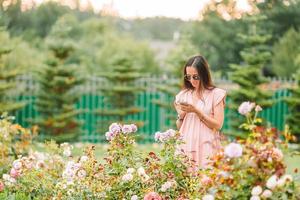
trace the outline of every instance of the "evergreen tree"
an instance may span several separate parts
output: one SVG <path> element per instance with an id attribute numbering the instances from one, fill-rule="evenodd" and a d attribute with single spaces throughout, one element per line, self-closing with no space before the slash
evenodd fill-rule
<path id="1" fill-rule="evenodd" d="M 18 102 L 12 102 L 8 100 L 8 93 L 12 91 L 12 90 L 16 88 L 16 84 L 14 80 L 17 75 L 21 74 L 21 72 L 22 72 L 20 68 L 12 68 L 8 66 L 7 59 L 8 55 L 10 54 L 13 48 L 12 43 L 13 45 L 13 42 L 8 33 L 3 27 L 0 27 L 0 45 L 1 43 L 0 50 L 0 83 L 1 81 L 0 88 L 0 114 L 1 116 L 3 112 L 12 112 L 21 108 L 26 104 L 24 103 Z"/>
<path id="2" fill-rule="evenodd" d="M 300 52 L 300 32 L 295 31 L 295 29 L 291 28 L 291 29 L 287 31 L 283 37 L 279 40 L 279 42 L 274 45 L 273 49 L 274 55 L 272 58 L 272 68 L 276 75 L 280 77 L 290 77 L 300 68 L 295 62 L 295 60 L 297 56 Z"/>
<path id="3" fill-rule="evenodd" d="M 292 133 L 293 134 L 297 137 L 297 140 L 299 143 L 300 139 L 300 70 L 298 70 L 298 71 L 295 75 L 295 79 L 297 83 L 296 87 L 290 90 L 292 95 L 286 99 L 287 105 L 288 103 L 289 111 L 290 111 L 287 117 L 286 118 L 286 122 L 289 126 Z M 299 55 L 299 62 L 300 60 L 300 53 Z M 300 62 L 298 64 L 300 67 Z"/>
<path id="4" fill-rule="evenodd" d="M 258 24 L 263 21 L 265 17 L 259 16 L 253 16 L 246 19 L 249 23 L 249 35 L 239 35 L 244 43 L 245 47 L 240 53 L 243 60 L 243 64 L 233 64 L 230 66 L 233 70 L 229 75 L 230 79 L 235 83 L 238 84 L 239 88 L 230 92 L 229 95 L 231 101 L 228 107 L 232 110 L 231 117 L 232 123 L 231 123 L 234 133 L 228 133 L 231 134 L 236 134 L 239 136 L 246 136 L 242 134 L 238 128 L 242 121 L 236 114 L 239 106 L 242 102 L 247 101 L 254 102 L 258 104 L 264 108 L 270 107 L 273 103 L 270 99 L 273 93 L 263 90 L 260 86 L 263 84 L 268 82 L 262 73 L 262 69 L 265 65 L 270 60 L 271 54 L 266 43 L 271 37 L 270 35 L 263 33 Z"/>
<path id="5" fill-rule="evenodd" d="M 69 34 L 73 31 L 68 24 L 75 19 L 68 17 L 64 17 L 59 20 L 52 30 L 47 40 L 47 44 L 50 52 L 50 55 L 45 66 L 38 71 L 38 81 L 40 86 L 36 103 L 38 112 L 39 111 L 40 115 L 36 123 L 40 126 L 42 135 L 43 133 L 46 139 L 53 139 L 59 142 L 68 141 L 76 139 L 81 130 L 79 130 L 81 123 L 75 117 L 81 112 L 74 107 L 81 94 L 73 88 L 83 83 L 82 73 L 79 70 L 79 66 L 68 62 L 68 60 L 75 48 L 75 43 L 70 39 Z"/>
<path id="6" fill-rule="evenodd" d="M 180 91 L 182 86 L 183 80 L 183 68 L 188 58 L 192 56 L 197 54 L 197 48 L 189 42 L 189 40 L 185 37 L 179 41 L 178 47 L 170 53 L 166 60 L 167 66 L 166 72 L 170 78 L 166 77 L 163 82 L 158 85 L 156 85 L 156 89 L 160 92 L 160 98 L 152 101 L 156 104 L 162 108 L 162 112 L 167 120 L 168 120 L 168 128 L 172 127 L 176 128 L 176 122 L 177 114 L 174 107 L 174 102 L 176 94 Z M 166 129 L 167 127 L 162 127 L 162 129 Z"/>
<path id="7" fill-rule="evenodd" d="M 104 97 L 104 101 L 108 107 L 104 109 L 96 111 L 95 113 L 107 118 L 102 120 L 103 124 L 101 124 L 100 131 L 102 132 L 107 130 L 109 124 L 113 122 L 122 123 L 134 123 L 139 127 L 143 126 L 144 122 L 140 121 L 130 120 L 128 116 L 142 112 L 144 110 L 142 108 L 135 106 L 136 98 L 138 93 L 145 91 L 145 87 L 139 86 L 136 85 L 136 80 L 142 76 L 142 72 L 141 74 L 138 69 L 139 68 L 133 67 L 133 60 L 132 60 L 126 56 L 120 54 L 112 58 L 111 71 L 100 74 L 108 81 L 107 85 L 103 85 L 100 89 L 103 93 Z"/>

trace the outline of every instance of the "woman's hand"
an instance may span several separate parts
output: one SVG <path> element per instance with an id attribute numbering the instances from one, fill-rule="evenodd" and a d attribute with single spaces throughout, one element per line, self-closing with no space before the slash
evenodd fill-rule
<path id="1" fill-rule="evenodd" d="M 199 112 L 195 107 L 194 105 L 185 103 L 180 103 L 180 108 L 183 112 L 188 113 L 194 113 L 192 112 L 197 113 Z"/>

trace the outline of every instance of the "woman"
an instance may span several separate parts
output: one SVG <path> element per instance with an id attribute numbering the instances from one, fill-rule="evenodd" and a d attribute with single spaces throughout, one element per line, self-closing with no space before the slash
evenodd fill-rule
<path id="1" fill-rule="evenodd" d="M 184 81 L 183 88 L 176 96 L 175 103 L 175 107 L 178 113 L 178 118 L 176 123 L 185 143 L 179 147 L 194 161 L 199 168 L 204 168 L 208 165 L 209 157 L 221 149 L 219 131 L 222 127 L 224 119 L 224 112 L 226 92 L 225 90 L 215 87 L 212 82 L 208 64 L 204 57 L 199 55 L 190 58 L 185 65 L 183 70 L 184 76 Z"/>

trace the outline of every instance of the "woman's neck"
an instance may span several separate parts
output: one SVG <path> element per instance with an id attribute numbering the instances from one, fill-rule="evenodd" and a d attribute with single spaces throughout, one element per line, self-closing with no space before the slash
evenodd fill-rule
<path id="1" fill-rule="evenodd" d="M 193 93 L 196 95 L 194 96 L 200 99 L 204 98 L 203 97 L 204 91 L 205 93 L 205 88 L 194 88 Z"/>

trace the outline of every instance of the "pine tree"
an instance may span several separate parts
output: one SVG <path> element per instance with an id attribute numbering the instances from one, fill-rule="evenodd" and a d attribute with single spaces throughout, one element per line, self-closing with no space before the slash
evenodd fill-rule
<path id="1" fill-rule="evenodd" d="M 39 118 L 35 123 L 39 125 L 41 129 L 41 133 L 45 136 L 46 139 L 53 139 L 59 142 L 75 140 L 80 132 L 80 127 L 81 123 L 75 117 L 81 112 L 74 107 L 81 94 L 73 88 L 83 83 L 82 73 L 80 73 L 79 66 L 72 63 L 68 63 L 68 59 L 75 49 L 75 44 L 69 37 L 69 35 L 72 30 L 68 24 L 69 18 L 61 18 L 54 26 L 50 34 L 47 39 L 47 43 L 50 54 L 45 66 L 40 71 L 39 69 L 37 78 L 40 86 L 36 103 L 37 109 L 40 114 Z"/>
<path id="2" fill-rule="evenodd" d="M 96 113 L 102 116 L 102 123 L 99 131 L 102 133 L 107 130 L 110 123 L 115 122 L 124 124 L 125 123 L 131 123 L 135 124 L 139 127 L 143 126 L 144 122 L 140 121 L 131 120 L 127 117 L 144 111 L 142 108 L 135 106 L 136 98 L 139 93 L 145 91 L 145 87 L 139 86 L 136 85 L 136 80 L 142 76 L 142 72 L 141 74 L 138 69 L 139 68 L 133 67 L 133 61 L 126 56 L 122 55 L 118 55 L 112 58 L 111 71 L 102 73 L 100 75 L 105 78 L 109 83 L 99 88 L 103 93 L 104 97 L 104 101 L 108 107 L 108 108 L 96 111 Z"/>
<path id="3" fill-rule="evenodd" d="M 182 86 L 183 80 L 183 68 L 188 58 L 192 56 L 197 54 L 197 48 L 189 42 L 188 38 L 184 38 L 179 41 L 178 47 L 169 55 L 166 61 L 169 68 L 166 70 L 169 75 L 165 78 L 163 82 L 156 86 L 157 91 L 161 93 L 159 98 L 152 101 L 162 108 L 162 112 L 165 116 L 165 117 L 168 122 L 168 127 L 161 127 L 164 129 L 172 127 L 176 128 L 176 122 L 177 114 L 174 107 L 174 102 L 176 94 L 180 91 Z"/>
<path id="4" fill-rule="evenodd" d="M 238 84 L 239 88 L 230 92 L 229 95 L 231 101 L 229 107 L 231 110 L 231 117 L 232 123 L 231 123 L 234 133 L 227 133 L 230 134 L 237 135 L 242 137 L 245 136 L 239 128 L 238 128 L 242 121 L 237 114 L 237 110 L 240 104 L 245 101 L 255 102 L 264 108 L 264 109 L 271 106 L 273 102 L 270 100 L 272 93 L 262 89 L 260 85 L 267 83 L 267 79 L 263 76 L 262 72 L 262 68 L 270 61 L 271 54 L 266 43 L 271 37 L 270 35 L 263 33 L 258 24 L 263 21 L 265 17 L 259 16 L 252 16 L 247 18 L 249 25 L 249 31 L 248 35 L 239 35 L 244 43 L 245 47 L 240 53 L 243 60 L 243 64 L 233 64 L 230 66 L 233 71 L 229 74 L 229 78 L 235 83 Z"/>
<path id="5" fill-rule="evenodd" d="M 19 102 L 13 102 L 8 100 L 8 96 L 9 92 L 16 88 L 16 84 L 14 80 L 16 76 L 21 74 L 22 72 L 20 68 L 13 68 L 9 67 L 6 61 L 7 55 L 9 55 L 13 49 L 12 44 L 14 43 L 13 42 L 10 38 L 8 32 L 2 27 L 0 27 L 0 45 L 1 43 L 0 50 L 0 103 L 0 114 L 1 116 L 3 112 L 12 112 L 17 110 L 21 108 L 25 105 L 25 103 Z"/>
<path id="6" fill-rule="evenodd" d="M 293 88 L 290 90 L 292 95 L 289 97 L 285 99 L 288 105 L 289 109 L 290 112 L 286 118 L 286 122 L 289 126 L 292 133 L 293 134 L 297 137 L 297 140 L 299 143 L 300 139 L 300 70 L 297 70 L 299 71 L 295 74 L 295 78 L 297 83 L 295 88 Z M 299 57 L 300 59 L 300 55 L 299 53 Z M 300 63 L 300 62 L 298 63 L 299 65 Z"/>
<path id="7" fill-rule="evenodd" d="M 272 56 L 272 68 L 276 75 L 280 77 L 289 77 L 296 72 L 299 68 L 295 61 L 296 58 L 300 52 L 300 32 L 295 30 L 294 28 L 290 28 L 284 35 L 274 46 L 273 48 L 274 54 L 274 56 Z"/>

